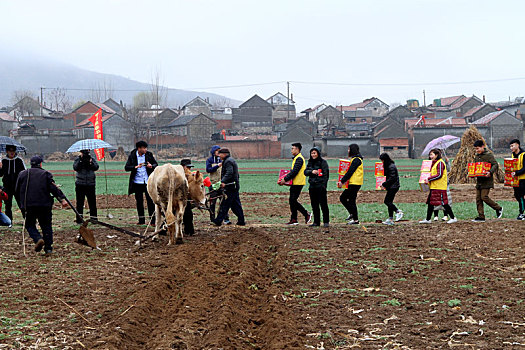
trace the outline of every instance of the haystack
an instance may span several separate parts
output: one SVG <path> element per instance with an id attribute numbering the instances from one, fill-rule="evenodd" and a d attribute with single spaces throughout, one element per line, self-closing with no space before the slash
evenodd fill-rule
<path id="1" fill-rule="evenodd" d="M 126 161 L 128 157 L 124 151 L 123 147 L 118 147 L 117 151 L 115 155 L 112 159 L 112 160 L 117 161 Z"/>
<path id="2" fill-rule="evenodd" d="M 468 177 L 468 163 L 474 162 L 475 153 L 473 145 L 476 140 L 482 140 L 486 144 L 485 140 L 475 126 L 471 125 L 464 133 L 461 139 L 461 146 L 455 158 L 454 158 L 449 176 L 450 183 L 464 184 L 469 183 L 475 183 L 477 179 Z M 504 172 L 499 166 L 494 176 L 494 181 L 500 183 L 504 182 Z"/>

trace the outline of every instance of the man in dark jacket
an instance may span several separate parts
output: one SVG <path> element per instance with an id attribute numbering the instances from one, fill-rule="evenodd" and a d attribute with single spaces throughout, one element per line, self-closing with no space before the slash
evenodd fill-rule
<path id="1" fill-rule="evenodd" d="M 3 182 L 4 190 L 8 196 L 4 203 L 5 203 L 5 214 L 12 220 L 13 217 L 12 212 L 12 199 L 14 196 L 16 183 L 18 176 L 22 171 L 26 169 L 25 165 L 22 159 L 17 156 L 16 150 L 16 146 L 12 145 L 6 145 L 6 158 L 2 159 L 0 166 L 0 174 L 3 178 Z"/>
<path id="2" fill-rule="evenodd" d="M 310 158 L 303 173 L 308 177 L 309 187 L 309 192 L 313 214 L 313 223 L 309 226 L 314 227 L 320 226 L 320 213 L 319 206 L 323 214 L 323 221 L 324 227 L 329 227 L 329 208 L 327 202 L 327 186 L 329 178 L 329 167 L 327 161 L 322 158 L 320 150 L 316 147 L 313 147 L 310 151 Z"/>
<path id="3" fill-rule="evenodd" d="M 517 138 L 510 141 L 510 148 L 512 152 L 512 158 L 518 159 L 518 169 L 510 174 L 518 179 L 518 187 L 514 187 L 514 194 L 515 198 L 518 202 L 519 206 L 519 215 L 517 216 L 517 220 L 525 220 L 525 166 L 524 162 L 525 158 L 525 154 L 524 150 L 520 146 L 520 142 Z"/>
<path id="4" fill-rule="evenodd" d="M 214 144 L 210 151 L 211 156 L 206 160 L 206 171 L 209 175 L 209 177 L 212 185 L 208 188 L 210 193 L 214 191 L 213 185 L 221 181 L 221 177 L 222 161 L 219 155 L 220 146 Z M 213 221 L 216 215 L 216 207 L 217 197 L 220 196 L 222 191 L 217 190 L 210 195 L 209 205 L 210 209 L 210 220 Z M 230 225 L 231 223 L 227 214 L 224 220 L 224 224 Z"/>
<path id="5" fill-rule="evenodd" d="M 76 196 L 76 204 L 78 213 L 83 217 L 84 202 L 87 196 L 88 206 L 89 204 L 90 218 L 97 220 L 96 194 L 96 178 L 95 171 L 99 170 L 99 165 L 95 159 L 91 157 L 89 150 L 82 150 L 80 155 L 74 160 L 73 168 L 76 172 L 75 188 Z M 77 224 L 82 222 L 81 218 L 77 218 Z"/>
<path id="6" fill-rule="evenodd" d="M 482 140 L 478 140 L 474 142 L 475 154 L 474 162 L 486 162 L 491 164 L 490 170 L 486 172 L 484 177 L 480 176 L 476 177 L 477 184 L 476 185 L 476 200 L 478 215 L 475 219 L 471 220 L 474 222 L 485 222 L 484 203 L 485 203 L 495 210 L 497 219 L 502 217 L 503 208 L 489 197 L 490 189 L 494 188 L 494 182 L 493 175 L 498 169 L 498 164 L 492 152 L 487 150 Z"/>
<path id="7" fill-rule="evenodd" d="M 137 224 L 145 224 L 144 207 L 143 199 L 145 194 L 149 215 L 151 218 L 151 224 L 154 224 L 155 219 L 153 215 L 155 210 L 155 206 L 147 190 L 147 183 L 149 175 L 154 171 L 158 164 L 151 152 L 147 151 L 148 144 L 144 141 L 138 141 L 136 144 L 136 149 L 132 150 L 125 165 L 125 171 L 131 171 L 129 180 L 128 193 L 130 196 L 134 192 L 136 201 L 137 209 L 139 220 Z"/>
<path id="8" fill-rule="evenodd" d="M 44 160 L 39 156 L 35 156 L 30 159 L 31 164 L 31 168 L 21 172 L 18 178 L 15 189 L 15 195 L 25 218 L 25 226 L 30 236 L 35 243 L 35 251 L 38 252 L 44 248 L 46 254 L 51 254 L 53 241 L 52 218 L 52 213 L 53 199 L 51 195 L 61 201 L 63 207 L 67 207 L 68 205 L 62 192 L 55 184 L 51 173 L 41 168 L 41 164 Z M 43 239 L 36 227 L 37 219 L 42 231 Z"/>
<path id="9" fill-rule="evenodd" d="M 222 160 L 221 188 L 224 189 L 226 197 L 221 203 L 218 216 L 212 222 L 217 226 L 221 226 L 230 208 L 237 217 L 237 225 L 242 226 L 246 225 L 245 219 L 242 206 L 239 195 L 240 188 L 238 166 L 235 160 L 231 157 L 228 149 L 224 148 L 219 151 L 219 155 Z"/>
<path id="10" fill-rule="evenodd" d="M 292 184 L 290 187 L 289 202 L 291 214 L 290 220 L 286 225 L 298 225 L 298 212 L 304 215 L 306 224 L 310 223 L 312 218 L 311 214 L 297 201 L 301 193 L 302 189 L 306 183 L 306 177 L 304 173 L 306 166 L 305 159 L 301 153 L 302 145 L 299 143 L 293 143 L 291 146 L 291 151 L 293 158 L 291 171 L 283 178 L 278 181 L 278 184 L 282 186 L 287 182 L 291 180 Z"/>
<path id="11" fill-rule="evenodd" d="M 189 201 L 186 205 L 184 215 L 183 213 L 183 218 L 184 234 L 190 236 L 194 235 L 194 228 L 192 206 L 193 201 Z M 194 166 L 191 161 L 191 159 L 183 159 L 180 161 L 180 165 L 182 165 L 184 169 L 189 171 L 190 172 L 192 171 L 191 170 Z"/>

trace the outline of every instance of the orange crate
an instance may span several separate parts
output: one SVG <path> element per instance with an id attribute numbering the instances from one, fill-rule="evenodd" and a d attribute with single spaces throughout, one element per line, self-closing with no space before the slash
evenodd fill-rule
<path id="1" fill-rule="evenodd" d="M 339 161 L 338 174 L 343 175 L 345 175 L 349 168 L 351 163 L 350 160 L 340 159 Z"/>
<path id="2" fill-rule="evenodd" d="M 344 183 L 343 182 L 342 187 L 344 189 L 348 189 L 348 187 L 349 181 L 348 181 Z M 343 179 L 344 174 L 339 174 L 338 177 L 338 181 L 341 181 L 342 177 Z"/>
<path id="3" fill-rule="evenodd" d="M 376 162 L 375 165 L 375 176 L 378 177 L 383 177 L 384 175 L 384 170 L 383 163 L 381 162 Z"/>
<path id="4" fill-rule="evenodd" d="M 384 176 L 376 176 L 376 185 L 375 189 L 378 190 L 384 190 L 381 187 L 382 184 L 386 181 L 386 177 Z"/>
<path id="5" fill-rule="evenodd" d="M 505 172 L 511 173 L 512 172 L 516 171 L 518 166 L 518 159 L 516 158 L 505 158 L 504 161 L 504 166 Z"/>
<path id="6" fill-rule="evenodd" d="M 490 170 L 492 165 L 490 164 L 492 163 L 484 162 L 477 162 L 475 163 L 468 163 L 468 177 L 478 177 L 485 176 L 485 172 Z"/>

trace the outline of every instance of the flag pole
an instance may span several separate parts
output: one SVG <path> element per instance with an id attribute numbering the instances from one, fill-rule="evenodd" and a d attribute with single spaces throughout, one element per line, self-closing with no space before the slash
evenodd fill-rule
<path id="1" fill-rule="evenodd" d="M 106 201 L 106 216 L 107 218 L 111 218 L 109 213 L 108 196 L 108 184 L 107 175 L 106 162 L 106 158 L 104 153 L 103 163 L 104 161 L 104 167 L 105 183 L 106 189 L 105 193 Z"/>

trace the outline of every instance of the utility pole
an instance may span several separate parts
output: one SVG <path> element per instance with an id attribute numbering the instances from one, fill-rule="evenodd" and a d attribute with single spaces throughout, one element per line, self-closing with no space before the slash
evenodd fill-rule
<path id="1" fill-rule="evenodd" d="M 424 89 L 423 88 L 423 93 L 424 103 L 424 107 L 426 107 L 426 94 Z"/>
<path id="2" fill-rule="evenodd" d="M 40 90 L 40 116 L 42 116 L 43 112 L 42 108 L 43 102 L 43 89 L 45 88 L 41 87 Z"/>
<path id="3" fill-rule="evenodd" d="M 290 87 L 290 83 L 288 80 L 287 82 L 287 123 L 290 118 Z"/>

